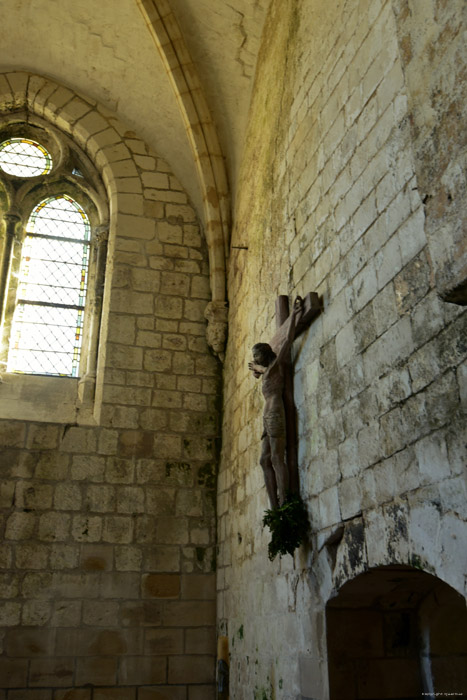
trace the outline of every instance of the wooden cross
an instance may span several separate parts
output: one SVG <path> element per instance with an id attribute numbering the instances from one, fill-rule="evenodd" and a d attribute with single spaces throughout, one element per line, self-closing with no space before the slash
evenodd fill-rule
<path id="1" fill-rule="evenodd" d="M 296 415 L 293 387 L 293 370 L 290 352 L 284 368 L 284 384 L 283 399 L 286 419 L 287 453 L 287 463 L 289 474 L 291 492 L 297 493 L 299 489 L 298 469 Z M 287 295 L 281 295 L 277 298 L 275 307 L 276 313 L 276 332 L 269 344 L 276 354 L 284 341 L 287 333 L 287 322 L 289 314 L 289 299 Z M 303 311 L 295 330 L 294 339 L 298 337 L 310 326 L 312 322 L 322 311 L 322 302 L 317 293 L 311 291 L 303 298 Z"/>

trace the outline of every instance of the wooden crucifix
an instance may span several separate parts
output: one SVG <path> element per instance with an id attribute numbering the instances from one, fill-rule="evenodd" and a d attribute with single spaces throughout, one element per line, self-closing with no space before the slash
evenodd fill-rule
<path id="1" fill-rule="evenodd" d="M 262 377 L 262 390 L 265 401 L 263 420 L 262 448 L 260 462 L 263 470 L 271 509 L 283 505 L 289 492 L 298 493 L 298 479 L 296 418 L 293 391 L 293 371 L 291 357 L 291 348 L 294 340 L 307 328 L 323 308 L 317 293 L 309 292 L 304 299 L 297 297 L 290 315 L 288 295 L 280 295 L 276 301 L 276 333 L 269 343 L 258 343 L 253 348 L 253 362 L 249 362 L 249 368 L 256 378 Z"/>

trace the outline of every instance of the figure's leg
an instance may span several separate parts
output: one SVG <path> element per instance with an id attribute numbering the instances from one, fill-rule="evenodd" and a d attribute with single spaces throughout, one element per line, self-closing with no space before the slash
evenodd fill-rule
<path id="1" fill-rule="evenodd" d="M 272 465 L 269 438 L 266 437 L 262 439 L 262 447 L 260 461 L 261 466 L 263 470 L 266 487 L 271 509 L 278 507 L 276 475 Z"/>
<path id="2" fill-rule="evenodd" d="M 289 477 L 288 466 L 285 461 L 286 437 L 270 437 L 270 445 L 271 461 L 275 474 L 279 497 L 279 504 L 282 505 L 285 501 L 289 487 Z"/>

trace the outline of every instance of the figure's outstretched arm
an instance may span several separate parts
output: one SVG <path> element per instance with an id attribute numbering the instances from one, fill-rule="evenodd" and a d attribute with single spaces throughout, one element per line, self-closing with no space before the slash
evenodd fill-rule
<path id="1" fill-rule="evenodd" d="M 286 337 L 282 344 L 277 356 L 277 362 L 280 363 L 284 360 L 293 342 L 297 323 L 303 312 L 303 299 L 299 296 L 297 296 L 294 303 L 292 312 L 289 317 L 289 325 Z"/>
<path id="2" fill-rule="evenodd" d="M 249 362 L 248 365 L 249 370 L 251 370 L 256 378 L 258 378 L 263 374 L 264 374 L 268 368 L 258 364 L 256 364 L 253 362 Z"/>

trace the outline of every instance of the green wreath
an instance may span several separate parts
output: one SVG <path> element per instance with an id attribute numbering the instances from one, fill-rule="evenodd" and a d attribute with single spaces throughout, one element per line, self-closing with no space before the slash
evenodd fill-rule
<path id="1" fill-rule="evenodd" d="M 271 540 L 268 546 L 268 556 L 271 561 L 275 558 L 278 553 L 281 556 L 287 554 L 293 555 L 294 550 L 300 546 L 306 536 L 309 525 L 306 508 L 298 494 L 289 494 L 283 505 L 266 511 L 263 520 L 263 527 L 267 526 L 271 533 Z"/>

